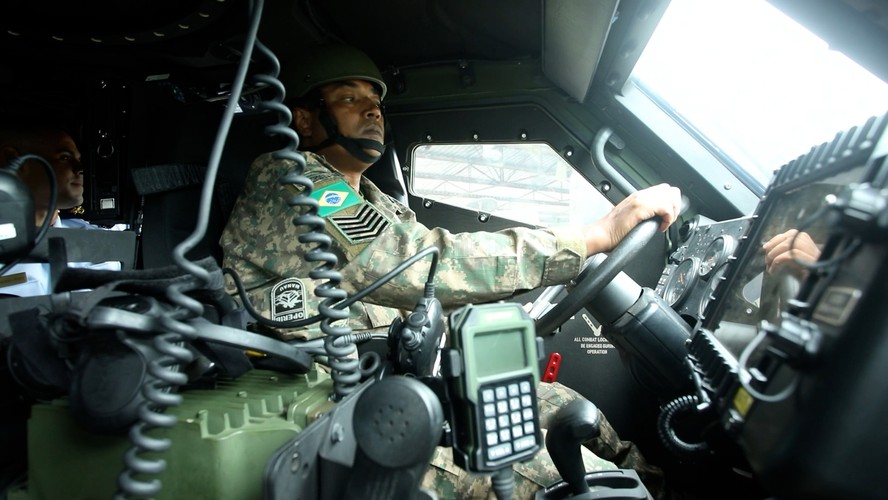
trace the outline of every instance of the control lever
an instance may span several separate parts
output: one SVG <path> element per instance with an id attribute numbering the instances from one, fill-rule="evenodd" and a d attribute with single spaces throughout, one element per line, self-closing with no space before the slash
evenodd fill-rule
<path id="1" fill-rule="evenodd" d="M 585 478 L 585 471 L 580 450 L 582 443 L 599 436 L 600 430 L 601 413 L 594 404 L 584 399 L 578 399 L 569 403 L 557 412 L 550 426 L 545 439 L 547 449 L 553 462 L 564 481 L 568 484 L 573 495 L 580 495 L 591 492 Z"/>
<path id="2" fill-rule="evenodd" d="M 594 404 L 584 399 L 578 399 L 567 404 L 558 411 L 551 422 L 546 438 L 546 446 L 552 460 L 563 480 L 537 492 L 534 500 L 559 500 L 569 498 L 576 500 L 651 500 L 651 496 L 634 470 L 630 469 L 609 470 L 586 473 L 581 453 L 581 447 L 584 442 L 599 436 L 600 431 L 601 413 Z"/>

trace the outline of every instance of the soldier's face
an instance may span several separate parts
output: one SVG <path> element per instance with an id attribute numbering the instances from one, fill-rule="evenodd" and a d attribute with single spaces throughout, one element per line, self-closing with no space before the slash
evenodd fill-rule
<path id="1" fill-rule="evenodd" d="M 369 139 L 383 143 L 383 130 L 382 101 L 375 86 L 363 80 L 349 80 L 342 82 L 330 83 L 321 88 L 321 94 L 327 104 L 327 108 L 339 126 L 339 133 L 353 139 Z"/>
<path id="2" fill-rule="evenodd" d="M 60 131 L 48 134 L 29 152 L 41 156 L 49 162 L 52 167 L 56 177 L 57 189 L 57 209 L 69 209 L 82 204 L 84 191 L 83 168 L 80 162 L 81 155 L 72 138 L 66 133 Z M 50 194 L 49 181 L 44 167 L 40 165 L 35 161 L 29 161 L 19 170 L 19 175 L 33 193 L 35 205 L 42 207 L 48 207 Z"/>
<path id="3" fill-rule="evenodd" d="M 338 125 L 339 131 L 343 136 L 356 139 L 370 139 L 381 143 L 384 142 L 384 119 L 381 107 L 381 99 L 376 87 L 367 81 L 359 80 L 350 80 L 328 84 L 321 88 L 321 94 L 327 105 L 327 109 L 331 116 Z M 377 151 L 366 148 L 367 153 L 377 157 L 381 154 Z"/>

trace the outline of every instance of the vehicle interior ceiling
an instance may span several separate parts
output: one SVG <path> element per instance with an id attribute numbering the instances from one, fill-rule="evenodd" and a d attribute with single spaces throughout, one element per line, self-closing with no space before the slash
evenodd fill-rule
<path id="1" fill-rule="evenodd" d="M 374 3 L 351 0 L 266 1 L 258 38 L 285 63 L 319 44 L 342 42 L 361 48 L 377 63 L 387 80 L 386 118 L 390 126 L 391 153 L 367 174 L 395 196 L 406 200 L 423 224 L 459 231 L 501 229 L 523 223 L 480 211 L 433 202 L 411 189 L 415 149 L 428 144 L 524 142 L 546 142 L 613 204 L 634 190 L 664 182 L 678 186 L 690 201 L 687 211 L 668 233 L 656 237 L 625 270 L 639 285 L 655 288 L 685 223 L 698 216 L 719 222 L 751 215 L 762 193 L 738 180 L 730 187 L 706 172 L 712 159 L 681 155 L 620 103 L 620 92 L 669 3 L 665 0 L 603 0 L 592 2 L 561 0 L 511 0 L 499 2 L 390 0 Z M 243 45 L 248 2 L 229 0 L 102 2 L 79 3 L 50 0 L 4 3 L 0 10 L 0 113 L 55 115 L 74 128 L 87 170 L 87 203 L 81 216 L 101 225 L 127 224 L 139 234 L 136 268 L 151 268 L 172 264 L 171 249 L 193 231 L 204 174 Z M 676 476 L 697 474 L 710 465 L 691 465 L 670 457 L 659 442 L 654 422 L 662 402 L 629 374 L 616 352 L 587 363 L 564 363 L 560 379 L 600 406 L 619 432 L 638 443 Z M 769 1 L 885 80 L 888 76 L 888 61 L 882 53 L 888 39 L 888 8 L 877 0 Z M 221 255 L 217 240 L 253 157 L 278 147 L 280 139 L 266 135 L 262 127 L 274 120 L 257 106 L 270 90 L 248 80 L 222 155 L 207 235 L 190 256 Z M 581 339 L 599 335 L 585 312 L 564 325 L 560 334 L 546 340 L 547 350 L 567 353 L 580 350 Z M 538 296 L 532 292 L 515 299 L 528 303 Z M 595 156 L 596 141 L 603 141 L 603 155 Z"/>

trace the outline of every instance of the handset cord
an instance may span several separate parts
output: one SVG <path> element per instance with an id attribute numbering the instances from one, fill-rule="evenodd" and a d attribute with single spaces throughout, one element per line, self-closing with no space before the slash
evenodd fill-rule
<path id="1" fill-rule="evenodd" d="M 325 280 L 315 288 L 315 295 L 323 299 L 319 306 L 321 330 L 325 335 L 324 346 L 331 369 L 331 377 L 333 381 L 333 400 L 338 401 L 357 390 L 361 375 L 359 359 L 354 355 L 357 351 L 350 326 L 345 323 L 334 326 L 334 322 L 348 319 L 349 311 L 338 309 L 333 306 L 347 297 L 346 292 L 338 287 L 343 277 L 336 269 L 339 260 L 330 250 L 332 239 L 325 231 L 325 220 L 318 216 L 319 203 L 310 196 L 314 187 L 312 181 L 303 174 L 306 163 L 302 154 L 298 151 L 299 136 L 289 125 L 292 120 L 292 112 L 283 102 L 285 98 L 285 88 L 277 78 L 280 71 L 280 64 L 273 52 L 257 41 L 257 49 L 273 66 L 272 74 L 256 74 L 253 79 L 276 90 L 274 98 L 257 104 L 259 108 L 277 112 L 279 121 L 265 128 L 266 134 L 284 137 L 289 142 L 286 146 L 272 153 L 274 159 L 292 162 L 292 169 L 278 180 L 279 185 L 292 185 L 302 188 L 298 194 L 287 199 L 286 203 L 300 213 L 292 219 L 293 226 L 306 226 L 309 230 L 298 235 L 299 243 L 315 245 L 305 254 L 305 260 L 317 264 L 309 273 L 310 279 Z"/>
<path id="2" fill-rule="evenodd" d="M 434 278 L 440 253 L 438 248 L 433 246 L 424 248 L 375 281 L 363 290 L 334 305 L 334 309 L 344 309 L 361 300 L 378 289 L 424 257 L 431 254 L 432 260 L 424 289 L 424 297 L 429 298 L 434 298 Z M 229 268 L 223 268 L 223 272 L 231 277 L 237 289 L 239 296 L 243 303 L 245 310 L 261 325 L 274 328 L 296 328 L 306 326 L 321 321 L 321 316 L 317 315 L 303 320 L 291 321 L 275 321 L 262 316 L 251 303 L 242 282 L 236 272 Z"/>
<path id="3" fill-rule="evenodd" d="M 184 321 L 203 315 L 203 307 L 200 302 L 186 295 L 186 292 L 208 285 L 211 279 L 210 273 L 187 259 L 184 255 L 205 237 L 216 177 L 225 142 L 244 84 L 263 9 L 263 0 L 252 0 L 250 4 L 250 22 L 243 52 L 211 153 L 201 196 L 195 229 L 191 235 L 173 249 L 173 261 L 196 279 L 173 285 L 168 289 L 167 296 L 171 303 L 183 307 L 180 314 L 162 315 L 159 319 L 163 332 L 154 337 L 154 348 L 163 355 L 149 363 L 148 371 L 154 379 L 141 387 L 146 400 L 138 410 L 139 418 L 128 433 L 133 446 L 124 455 L 125 468 L 118 477 L 118 488 L 114 498 L 140 497 L 154 497 L 161 491 L 161 480 L 152 477 L 162 472 L 166 466 L 163 459 L 140 456 L 146 453 L 160 453 L 169 449 L 171 442 L 169 438 L 157 438 L 146 434 L 153 428 L 171 428 L 176 424 L 177 416 L 165 414 L 165 409 L 181 404 L 182 396 L 171 390 L 186 383 L 187 377 L 180 368 L 194 359 L 192 353 L 182 345 L 186 339 L 196 338 L 196 329 Z"/>

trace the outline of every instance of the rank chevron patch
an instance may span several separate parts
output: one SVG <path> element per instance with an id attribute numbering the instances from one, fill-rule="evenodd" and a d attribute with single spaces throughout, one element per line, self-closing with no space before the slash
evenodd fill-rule
<path id="1" fill-rule="evenodd" d="M 357 213 L 351 215 L 329 216 L 330 221 L 353 243 L 358 243 L 374 239 L 377 236 L 389 225 L 389 221 L 379 212 L 369 204 L 364 204 Z"/>

